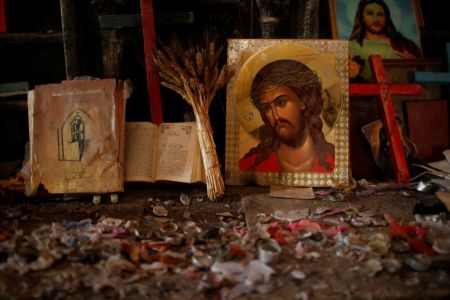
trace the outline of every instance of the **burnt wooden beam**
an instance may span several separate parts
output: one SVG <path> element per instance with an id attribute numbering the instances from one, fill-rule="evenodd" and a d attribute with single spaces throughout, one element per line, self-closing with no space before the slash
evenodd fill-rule
<path id="1" fill-rule="evenodd" d="M 259 24 L 261 32 L 261 37 L 266 38 L 300 38 L 305 39 L 314 38 L 318 38 L 319 26 L 319 8 L 320 0 L 301 0 L 283 1 L 261 0 L 256 0 L 259 16 Z"/>
<path id="2" fill-rule="evenodd" d="M 109 30 L 102 30 L 101 35 L 102 42 L 103 48 L 103 74 L 105 78 L 120 78 L 120 69 L 122 65 L 123 61 L 124 47 L 124 39 L 123 35 L 119 31 L 119 29 L 111 29 Z"/>
<path id="3" fill-rule="evenodd" d="M 56 32 L 52 33 L 10 33 L 0 34 L 0 42 L 3 44 L 43 44 L 57 44 L 62 43 L 63 38 L 61 32 Z"/>
<path id="4" fill-rule="evenodd" d="M 142 25 L 141 14 L 121 14 L 119 15 L 103 15 L 99 16 L 100 29 L 113 29 L 130 28 L 141 27 Z M 190 11 L 184 12 L 163 12 L 155 13 L 155 23 L 159 25 L 184 24 L 192 24 L 194 21 L 194 13 Z"/>
<path id="5" fill-rule="evenodd" d="M 121 14 L 119 15 L 100 15 L 99 17 L 100 29 L 104 30 L 105 29 L 114 29 L 127 28 L 142 27 L 141 16 L 140 14 Z"/>
<path id="6" fill-rule="evenodd" d="M 27 81 L 19 81 L 21 82 L 1 83 L 0 84 L 0 96 L 4 96 L 4 94 L 15 93 L 26 93 L 30 88 L 30 83 Z"/>
<path id="7" fill-rule="evenodd" d="M 318 38 L 319 28 L 319 0 L 296 0 L 296 10 L 294 32 L 294 37 L 304 39 L 314 39 Z"/>
<path id="8" fill-rule="evenodd" d="M 100 36 L 98 23 L 98 19 L 95 14 L 93 8 L 88 0 L 60 0 L 61 16 L 63 37 L 66 72 L 66 79 L 71 80 L 78 76 L 88 76 L 99 77 L 102 73 L 100 47 Z"/>
<path id="9" fill-rule="evenodd" d="M 76 9 L 76 0 L 60 0 L 62 25 L 64 48 L 65 60 L 66 74 L 66 78 L 69 80 L 73 79 L 74 77 L 82 74 L 81 57 L 80 58 L 81 52 L 79 46 L 80 33 L 78 29 L 79 25 L 78 24 Z"/>
<path id="10" fill-rule="evenodd" d="M 237 21 L 235 27 L 235 33 L 237 38 L 254 38 L 254 32 L 256 31 L 255 26 L 254 17 L 255 13 L 255 9 L 253 1 L 239 1 L 236 3 L 237 7 L 237 15 L 238 13 Z"/>

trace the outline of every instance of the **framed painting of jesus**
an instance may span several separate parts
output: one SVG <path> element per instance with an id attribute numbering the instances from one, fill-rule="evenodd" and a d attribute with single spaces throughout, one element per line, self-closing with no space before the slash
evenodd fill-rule
<path id="1" fill-rule="evenodd" d="M 227 87 L 226 175 L 226 184 L 247 184 L 301 186 L 328 186 L 333 187 L 348 186 L 351 176 L 349 168 L 348 109 L 348 83 L 347 68 L 348 58 L 346 41 L 326 40 L 315 40 L 233 39 L 228 41 L 228 66 L 234 70 L 234 75 Z"/>

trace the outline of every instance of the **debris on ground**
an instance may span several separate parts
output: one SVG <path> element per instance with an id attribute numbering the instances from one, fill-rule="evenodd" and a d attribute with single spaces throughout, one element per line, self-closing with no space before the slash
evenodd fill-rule
<path id="1" fill-rule="evenodd" d="M 368 207 L 356 202 L 342 202 L 347 195 L 337 191 L 317 192 L 319 198 L 327 201 L 313 208 L 304 208 L 287 212 L 281 210 L 268 214 L 258 213 L 256 230 L 249 231 L 238 202 L 222 204 L 201 201 L 202 197 L 182 195 L 166 199 L 150 197 L 143 201 L 145 208 L 140 218 L 121 218 L 108 215 L 96 215 L 87 209 L 91 217 L 49 222 L 41 221 L 42 225 L 31 229 L 24 226 L 31 211 L 11 206 L 1 210 L 0 243 L 0 283 L 0 298 L 128 298 L 132 297 L 177 299 L 190 297 L 230 299 L 253 296 L 257 299 L 283 293 L 284 289 L 291 289 L 291 296 L 298 299 L 331 298 L 358 298 L 362 295 L 380 298 L 384 292 L 370 287 L 370 281 L 375 288 L 380 282 L 391 282 L 390 292 L 404 294 L 412 291 L 401 290 L 399 286 L 410 287 L 437 287 L 442 294 L 450 295 L 450 258 L 450 226 L 445 219 L 435 222 L 428 220 L 407 222 L 393 217 L 374 206 Z M 358 195 L 362 197 L 373 197 L 376 193 L 369 192 Z"/>

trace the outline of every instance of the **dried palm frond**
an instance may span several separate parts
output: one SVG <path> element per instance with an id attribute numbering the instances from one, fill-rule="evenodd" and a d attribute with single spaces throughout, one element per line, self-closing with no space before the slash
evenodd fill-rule
<path id="1" fill-rule="evenodd" d="M 161 84 L 166 87 L 178 93 L 192 106 L 194 114 L 196 118 L 198 137 L 203 161 L 205 168 L 206 181 L 208 196 L 211 200 L 215 200 L 221 197 L 224 192 L 224 184 L 220 168 L 208 113 L 210 105 L 215 95 L 220 88 L 225 86 L 230 79 L 232 74 L 227 69 L 225 64 L 220 67 L 220 59 L 223 52 L 223 47 L 216 48 L 216 44 L 212 41 L 206 38 L 204 44 L 185 50 L 178 39 L 174 38 L 166 45 L 162 45 L 154 56 L 154 60 L 159 72 Z"/>

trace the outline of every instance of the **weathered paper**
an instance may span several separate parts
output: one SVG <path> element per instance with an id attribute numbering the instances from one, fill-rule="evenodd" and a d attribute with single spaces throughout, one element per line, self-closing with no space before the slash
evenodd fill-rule
<path id="1" fill-rule="evenodd" d="M 146 182 L 154 182 L 155 178 L 155 166 L 156 152 L 158 137 L 158 125 L 148 122 L 126 122 L 126 146 L 125 169 L 125 181 Z"/>
<path id="2" fill-rule="evenodd" d="M 26 194 L 30 196 L 35 195 L 41 185 L 50 193 L 58 194 L 63 193 L 106 193 L 123 191 L 124 173 L 124 147 L 125 103 L 127 91 L 124 82 L 111 79 L 103 80 L 87 80 L 65 81 L 60 84 L 53 84 L 36 86 L 35 90 L 30 94 L 29 111 L 30 143 L 30 177 L 27 181 Z"/>
<path id="3" fill-rule="evenodd" d="M 157 156 L 157 171 L 156 180 L 165 180 L 183 182 L 189 183 L 190 182 L 196 181 L 198 174 L 193 174 L 196 169 L 194 162 L 199 162 L 199 150 L 198 139 L 196 129 L 196 125 L 193 121 L 189 123 L 164 123 L 160 125 L 158 145 Z"/>

